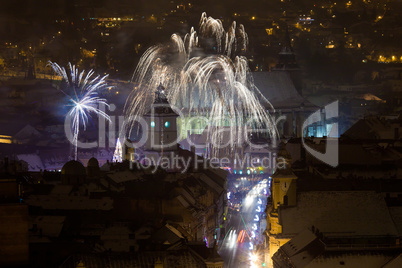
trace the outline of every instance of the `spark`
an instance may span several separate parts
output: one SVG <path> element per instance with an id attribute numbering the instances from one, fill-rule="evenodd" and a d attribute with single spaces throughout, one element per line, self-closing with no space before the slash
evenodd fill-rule
<path id="1" fill-rule="evenodd" d="M 61 90 L 69 99 L 72 103 L 72 107 L 68 113 L 72 121 L 72 128 L 74 133 L 73 140 L 75 147 L 74 159 L 77 160 L 78 137 L 81 124 L 84 130 L 86 130 L 87 123 L 91 113 L 93 113 L 110 121 L 110 117 L 105 112 L 100 109 L 100 105 L 108 106 L 106 99 L 100 98 L 98 95 L 98 91 L 107 87 L 106 81 L 107 75 L 102 77 L 98 75 L 94 77 L 94 71 L 92 70 L 86 73 L 84 70 L 80 72 L 74 65 L 68 64 L 68 72 L 65 67 L 61 67 L 56 63 L 49 61 L 49 64 L 56 73 L 67 83 L 68 91 Z"/>
<path id="2" fill-rule="evenodd" d="M 132 79 L 137 85 L 131 93 L 125 104 L 125 115 L 127 119 L 124 128 L 125 134 L 130 135 L 138 118 L 146 113 L 155 98 L 155 90 L 160 84 L 166 89 L 166 93 L 169 103 L 187 115 L 207 117 L 207 124 L 209 147 L 213 156 L 215 152 L 215 148 L 222 144 L 224 136 L 230 133 L 230 146 L 231 152 L 244 143 L 246 133 L 250 130 L 263 129 L 275 141 L 279 136 L 274 122 L 266 107 L 273 110 L 271 103 L 263 96 L 255 85 L 251 76 L 246 57 L 238 55 L 247 51 L 248 37 L 243 26 L 233 22 L 228 31 L 224 30 L 221 20 L 210 17 L 203 13 L 200 21 L 198 34 L 193 28 L 182 38 L 177 34 L 173 34 L 169 44 L 152 46 L 143 54 L 134 72 Z M 229 131 L 218 131 L 220 127 Z"/>

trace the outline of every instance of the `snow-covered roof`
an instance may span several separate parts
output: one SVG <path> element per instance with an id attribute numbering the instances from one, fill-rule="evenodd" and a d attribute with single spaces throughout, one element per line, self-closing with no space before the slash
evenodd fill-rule
<path id="1" fill-rule="evenodd" d="M 166 244 L 173 244 L 180 240 L 184 238 L 181 232 L 171 225 L 170 224 L 166 224 L 166 225 L 157 231 L 153 234 L 152 239 L 158 241 L 163 241 L 165 245 Z"/>
<path id="2" fill-rule="evenodd" d="M 92 182 L 87 184 L 86 184 L 81 187 L 80 190 L 85 191 L 86 189 L 90 193 L 99 192 L 97 193 L 106 192 L 105 187 L 102 187 L 102 185 L 97 183 Z"/>
<path id="3" fill-rule="evenodd" d="M 402 207 L 400 206 L 393 206 L 389 207 L 389 212 L 395 224 L 396 228 L 397 229 L 400 236 L 402 236 Z"/>
<path id="4" fill-rule="evenodd" d="M 319 268 L 324 267 L 328 268 L 339 267 L 349 268 L 362 267 L 368 268 L 389 267 L 387 266 L 382 266 L 391 260 L 393 255 L 388 254 L 365 252 L 358 252 L 352 253 L 348 252 L 343 254 L 323 255 L 316 258 L 304 268 Z"/>
<path id="5" fill-rule="evenodd" d="M 25 199 L 27 205 L 41 207 L 47 210 L 109 210 L 113 209 L 113 199 L 108 197 L 104 197 L 100 199 L 92 199 L 87 196 L 70 196 L 67 198 L 61 198 L 55 195 L 32 195 Z"/>
<path id="6" fill-rule="evenodd" d="M 354 143 L 339 143 L 339 155 L 338 157 L 340 165 L 352 165 L 377 166 L 381 164 L 381 158 L 377 155 L 370 151 L 369 148 L 365 148 L 362 144 Z M 324 151 L 326 144 L 322 142 L 318 144 L 314 144 L 311 140 L 306 140 L 306 144 L 310 147 L 318 151 Z M 308 160 L 314 163 L 321 163 L 321 161 L 308 154 L 307 156 Z M 323 139 L 317 139 L 317 141 L 323 141 Z"/>
<path id="7" fill-rule="evenodd" d="M 87 267 L 98 268 L 109 267 L 113 268 L 130 267 L 155 267 L 155 263 L 159 260 L 163 260 L 163 267 L 202 267 L 199 260 L 189 252 L 189 250 L 181 250 L 149 251 L 141 251 L 133 257 L 133 254 L 129 253 L 129 254 L 120 253 L 117 255 L 97 253 L 73 255 L 67 262 L 68 264 L 73 263 L 73 265 L 81 261 Z M 66 264 L 62 267 L 68 267 Z"/>
<path id="8" fill-rule="evenodd" d="M 304 99 L 297 91 L 293 83 L 290 78 L 289 74 L 285 72 L 252 72 L 254 83 L 260 91 L 265 98 L 272 104 L 275 109 L 297 108 L 304 107 L 315 107 L 315 105 L 311 104 L 308 100 Z"/>
<path id="9" fill-rule="evenodd" d="M 73 188 L 73 186 L 71 185 L 55 185 L 51 192 L 52 195 L 69 195 L 71 192 Z"/>
<path id="10" fill-rule="evenodd" d="M 106 175 L 116 183 L 123 183 L 129 181 L 142 179 L 141 174 L 142 173 L 136 172 L 130 172 L 129 170 L 126 170 L 122 171 L 117 171 L 108 173 L 108 175 Z"/>
<path id="11" fill-rule="evenodd" d="M 54 237 L 58 237 L 63 227 L 64 222 L 66 217 L 64 216 L 37 216 L 39 217 L 35 217 L 32 221 L 32 224 L 36 224 L 37 229 L 40 230 L 41 228 L 41 234 L 45 236 Z"/>
<path id="12" fill-rule="evenodd" d="M 310 230 L 306 230 L 301 233 L 286 243 L 281 247 L 281 251 L 289 258 L 292 264 L 296 267 L 303 267 L 312 261 L 313 259 L 324 251 L 325 246 Z"/>
<path id="13" fill-rule="evenodd" d="M 300 192 L 297 197 L 297 206 L 293 207 L 284 207 L 280 208 L 280 221 L 283 227 L 283 235 L 294 235 L 314 226 L 320 230 L 326 236 L 397 236 L 398 232 L 389 213 L 383 196 L 374 192 L 364 191 L 330 191 L 326 192 L 322 191 Z"/>
<path id="14" fill-rule="evenodd" d="M 343 135 L 344 136 L 354 139 L 393 139 L 395 138 L 394 134 L 394 130 L 389 123 L 376 117 L 371 117 L 369 118 L 361 119 L 349 128 Z"/>
<path id="15" fill-rule="evenodd" d="M 28 124 L 25 126 L 19 131 L 14 135 L 14 137 L 20 140 L 28 139 L 34 137 L 40 137 L 41 135 L 41 133 L 34 128 L 34 127 Z"/>
<path id="16" fill-rule="evenodd" d="M 305 230 L 289 241 L 284 245 L 280 248 L 286 253 L 286 255 L 290 257 L 301 251 L 303 248 L 318 238 L 310 231 L 309 230 Z"/>
<path id="17" fill-rule="evenodd" d="M 381 267 L 384 268 L 398 268 L 402 267 L 402 254 L 399 254 L 398 256 L 394 258 L 386 264 L 383 266 Z"/>
<path id="18" fill-rule="evenodd" d="M 358 95 L 357 98 L 359 99 L 363 99 L 367 101 L 376 101 L 383 102 L 385 101 L 375 95 L 371 93 L 366 93 L 364 94 Z"/>
<path id="19" fill-rule="evenodd" d="M 217 192 L 218 193 L 220 193 L 225 189 L 222 187 L 213 179 L 211 177 L 204 174 L 201 174 L 200 179 L 205 183 L 211 188 Z"/>
<path id="20" fill-rule="evenodd" d="M 44 170 L 44 166 L 40 157 L 36 154 L 20 154 L 18 155 L 17 156 L 18 160 L 22 160 L 28 163 L 28 171 L 37 171 Z"/>
<path id="21" fill-rule="evenodd" d="M 64 149 L 59 148 L 57 149 L 40 150 L 39 154 L 43 164 L 44 164 L 45 169 L 52 170 L 57 169 L 57 170 L 62 168 L 64 164 L 70 160 L 69 158 L 69 154 L 67 152 L 70 150 L 68 148 Z"/>

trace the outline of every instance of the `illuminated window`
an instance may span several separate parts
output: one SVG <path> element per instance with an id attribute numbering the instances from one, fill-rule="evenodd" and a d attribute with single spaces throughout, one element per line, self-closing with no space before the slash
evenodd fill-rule
<path id="1" fill-rule="evenodd" d="M 165 126 L 167 129 L 170 125 L 170 122 L 168 121 L 165 122 Z"/>
<path id="2" fill-rule="evenodd" d="M 240 169 L 239 174 L 242 174 L 242 170 L 241 171 Z"/>
<path id="3" fill-rule="evenodd" d="M 12 143 L 10 139 L 6 139 L 0 138 L 0 143 L 9 144 L 11 144 Z"/>
<path id="4" fill-rule="evenodd" d="M 150 124 L 152 128 L 155 127 L 155 122 L 153 121 L 151 121 L 151 124 Z"/>

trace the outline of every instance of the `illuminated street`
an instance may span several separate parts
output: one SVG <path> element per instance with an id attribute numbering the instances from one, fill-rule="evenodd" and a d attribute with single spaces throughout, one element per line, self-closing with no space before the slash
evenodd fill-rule
<path id="1" fill-rule="evenodd" d="M 235 209 L 230 210 L 228 219 L 229 221 L 226 234 L 219 248 L 219 253 L 225 261 L 225 267 L 251 267 L 263 265 L 262 245 L 264 244 L 264 240 L 263 233 L 266 228 L 266 216 L 264 212 L 267 198 L 269 195 L 269 190 L 270 180 L 264 179 L 249 187 L 245 186 L 241 178 L 242 186 L 235 187 L 239 193 L 244 192 L 244 197 L 238 201 L 231 198 L 233 193 L 229 194 L 229 202 Z M 240 202 L 239 211 L 237 209 L 236 202 Z"/>

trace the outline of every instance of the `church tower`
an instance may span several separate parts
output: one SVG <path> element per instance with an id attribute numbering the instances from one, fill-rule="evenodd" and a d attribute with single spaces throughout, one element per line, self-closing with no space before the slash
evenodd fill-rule
<path id="1" fill-rule="evenodd" d="M 144 134 L 146 135 L 146 141 L 144 147 L 144 151 L 153 151 L 162 153 L 169 151 L 177 151 L 177 140 L 178 136 L 177 131 L 177 119 L 178 115 L 174 112 L 169 103 L 166 97 L 163 86 L 161 84 L 156 91 L 154 103 L 151 105 L 151 109 L 143 116 L 147 124 L 147 130 Z"/>
<path id="2" fill-rule="evenodd" d="M 302 89 L 301 70 L 296 60 L 296 56 L 294 52 L 293 48 L 291 44 L 291 40 L 288 28 L 288 26 L 286 26 L 285 36 L 282 48 L 278 55 L 278 61 L 276 65 L 272 70 L 274 72 L 286 72 L 290 77 L 296 89 L 301 96 L 302 94 Z"/>
<path id="3" fill-rule="evenodd" d="M 291 40 L 288 28 L 286 25 L 286 29 L 284 41 L 281 51 L 279 53 L 278 58 L 278 62 L 273 70 L 274 71 L 299 71 L 300 69 L 296 61 L 296 57 L 293 49 L 291 44 Z"/>
<path id="4" fill-rule="evenodd" d="M 293 172 L 291 168 L 291 155 L 286 151 L 284 143 L 281 143 L 277 159 L 278 165 L 275 172 L 272 176 L 272 204 L 267 210 L 267 214 L 269 225 L 267 231 L 269 242 L 269 254 L 265 255 L 270 257 L 266 261 L 270 260 L 275 252 L 283 245 L 291 239 L 289 238 L 281 237 L 282 227 L 279 222 L 279 211 L 281 207 L 290 206 L 296 206 L 297 198 L 296 183 L 297 177 Z"/>
<path id="5" fill-rule="evenodd" d="M 277 210 L 279 206 L 296 206 L 296 184 L 297 176 L 293 172 L 291 166 L 291 157 L 285 148 L 285 144 L 282 142 L 280 151 L 278 153 L 278 165 L 275 172 L 272 177 L 272 195 L 273 209 Z"/>

